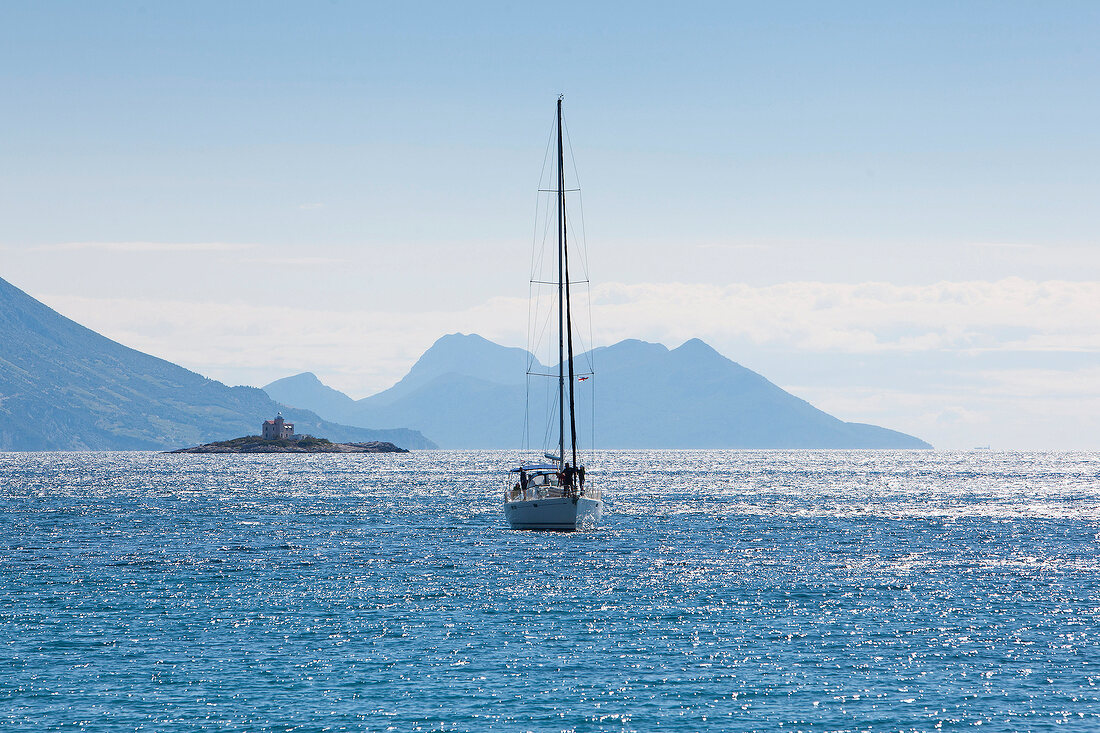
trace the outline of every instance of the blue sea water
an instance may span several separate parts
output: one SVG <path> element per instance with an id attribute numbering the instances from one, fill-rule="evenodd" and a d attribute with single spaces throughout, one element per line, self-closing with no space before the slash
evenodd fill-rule
<path id="1" fill-rule="evenodd" d="M 570 534 L 510 531 L 501 513 L 502 472 L 515 453 L 426 451 L 406 455 L 218 456 L 135 453 L 0 454 L 0 726 L 3 730 L 294 731 L 371 731 L 1100 730 L 1100 453 L 607 451 L 591 458 L 589 475 L 609 497 L 610 511 L 598 531 Z"/>

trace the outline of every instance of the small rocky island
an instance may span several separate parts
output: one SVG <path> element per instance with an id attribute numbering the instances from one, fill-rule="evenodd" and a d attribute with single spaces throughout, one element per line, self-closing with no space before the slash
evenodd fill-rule
<path id="1" fill-rule="evenodd" d="M 334 443 L 324 438 L 304 437 L 298 440 L 279 439 L 265 440 L 259 436 L 248 436 L 229 440 L 169 451 L 173 453 L 408 453 L 408 450 L 397 446 L 389 442 L 376 441 L 364 443 Z"/>
<path id="2" fill-rule="evenodd" d="M 307 435 L 295 435 L 293 423 L 286 423 L 280 414 L 273 420 L 265 421 L 262 426 L 262 436 L 248 436 L 170 451 L 172 453 L 408 453 L 408 450 L 397 446 L 390 442 L 376 441 L 361 443 L 334 443 L 326 439 Z"/>

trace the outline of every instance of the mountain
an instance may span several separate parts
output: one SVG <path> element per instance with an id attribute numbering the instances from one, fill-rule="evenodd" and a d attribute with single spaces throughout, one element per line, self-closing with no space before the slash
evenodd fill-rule
<path id="1" fill-rule="evenodd" d="M 595 366 L 596 376 L 574 383 L 579 444 L 600 446 L 606 448 L 931 448 L 914 436 L 875 426 L 841 421 L 779 388 L 762 376 L 728 359 L 697 338 L 675 348 L 631 339 L 578 356 L 575 364 Z M 356 402 L 324 385 L 312 375 L 298 375 L 265 387 L 274 398 L 352 424 L 409 424 L 448 448 L 512 448 L 526 444 L 541 448 L 557 430 L 555 379 L 532 379 L 530 393 L 522 380 L 527 370 L 555 374 L 557 367 L 546 367 L 525 350 L 502 347 L 475 335 L 452 334 L 439 339 L 394 387 Z M 533 427 L 529 436 L 524 435 L 524 415 Z M 591 410 L 594 393 L 599 410 Z"/>
<path id="2" fill-rule="evenodd" d="M 386 424 L 399 416 L 410 424 L 423 425 L 419 430 L 441 445 L 451 448 L 513 447 L 521 441 L 523 427 L 524 377 L 530 355 L 524 349 L 503 347 L 476 335 L 451 334 L 440 338 L 414 365 L 403 379 L 385 391 L 358 401 L 324 385 L 310 372 L 272 382 L 263 389 L 274 399 L 286 405 L 304 406 L 331 419 L 353 424 Z"/>
<path id="3" fill-rule="evenodd" d="M 311 371 L 277 380 L 266 386 L 264 390 L 271 398 L 284 405 L 311 405 L 309 409 L 318 414 L 325 414 L 329 419 L 339 422 L 354 422 L 360 418 L 356 401 L 345 394 L 325 385 Z"/>
<path id="4" fill-rule="evenodd" d="M 306 409 L 292 409 L 278 404 L 259 388 L 227 386 L 171 363 L 124 346 L 67 319 L 0 278 L 0 450 L 112 450 L 177 448 L 258 433 L 262 420 L 272 418 L 280 409 L 298 431 L 340 442 L 388 441 L 407 448 L 434 447 L 422 434 L 408 429 L 376 430 L 327 422 Z"/>
<path id="5" fill-rule="evenodd" d="M 498 345 L 478 335 L 451 334 L 441 337 L 420 358 L 400 381 L 389 389 L 360 401 L 361 404 L 388 405 L 396 403 L 427 387 L 444 375 L 507 386 L 523 386 L 526 367 L 533 358 L 526 350 Z"/>
<path id="6" fill-rule="evenodd" d="M 594 351 L 591 358 L 600 371 L 599 410 L 607 410 L 612 419 L 599 419 L 599 439 L 614 447 L 717 448 L 932 448 L 927 443 L 906 434 L 871 425 L 844 422 L 779 388 L 761 375 L 728 359 L 697 338 L 671 351 L 660 345 L 644 344 L 646 356 L 637 358 L 642 342 L 626 342 Z"/>

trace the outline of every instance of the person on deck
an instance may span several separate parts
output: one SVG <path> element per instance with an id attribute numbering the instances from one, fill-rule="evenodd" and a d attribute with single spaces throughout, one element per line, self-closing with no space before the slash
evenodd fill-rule
<path id="1" fill-rule="evenodd" d="M 567 462 L 562 472 L 562 484 L 565 489 L 572 489 L 573 486 L 575 469 Z"/>

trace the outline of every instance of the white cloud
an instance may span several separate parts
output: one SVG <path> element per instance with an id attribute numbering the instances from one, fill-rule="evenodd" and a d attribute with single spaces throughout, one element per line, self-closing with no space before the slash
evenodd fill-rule
<path id="1" fill-rule="evenodd" d="M 770 249 L 772 245 L 761 243 L 701 243 L 695 245 L 695 248 L 706 251 L 728 251 L 732 252 L 750 250 L 766 250 Z"/>
<path id="2" fill-rule="evenodd" d="M 200 303 L 172 300 L 46 296 L 41 299 L 50 306 L 114 340 L 232 384 L 247 383 L 257 385 L 303 371 L 313 371 L 324 377 L 327 383 L 361 397 L 392 385 L 439 336 L 449 332 L 479 332 L 507 343 L 523 343 L 523 324 L 496 326 L 500 312 L 516 314 L 517 303 L 492 300 L 466 311 L 405 313 L 369 311 L 331 311 L 246 303 Z"/>
<path id="3" fill-rule="evenodd" d="M 159 242 L 137 241 L 124 241 L 122 242 L 69 242 L 35 246 L 32 250 L 49 251 L 101 250 L 103 251 L 133 253 L 170 252 L 199 252 L 232 251 L 250 249 L 257 246 L 253 244 L 214 242 Z"/>
<path id="4" fill-rule="evenodd" d="M 251 264 L 259 264 L 277 266 L 314 266 L 338 264 L 346 264 L 348 260 L 338 258 L 322 257 L 268 257 L 266 258 L 250 258 L 240 260 L 241 262 Z"/>
<path id="5" fill-rule="evenodd" d="M 996 350 L 1037 351 L 1100 351 L 1100 282 L 1029 281 L 1014 277 L 996 281 L 939 282 L 927 285 L 899 285 L 882 282 L 853 283 L 792 282 L 769 286 L 730 285 L 726 286 L 671 283 L 629 285 L 612 283 L 593 288 L 593 319 L 611 341 L 646 332 L 673 343 L 697 336 L 707 339 L 747 338 L 753 343 L 779 345 L 801 350 L 859 353 L 947 349 L 977 352 Z"/>
<path id="6" fill-rule="evenodd" d="M 1017 250 L 1024 250 L 1035 251 L 1045 249 L 1041 246 L 1036 244 L 1026 243 L 996 242 L 971 242 L 967 246 L 978 248 L 1004 249 Z"/>
<path id="7" fill-rule="evenodd" d="M 1070 371 L 1064 370 L 1035 369 L 987 370 L 977 373 L 982 386 L 977 389 L 979 393 L 999 398 L 1007 394 L 1023 398 L 1043 398 L 1053 403 L 1058 400 L 1068 400 L 1075 405 L 1083 401 L 1090 401 L 1100 408 L 1100 367 L 1087 367 Z"/>
<path id="8" fill-rule="evenodd" d="M 592 290 L 592 307 L 598 345 L 629 338 L 643 338 L 675 345 L 695 336 L 717 344 L 738 339 L 794 352 L 899 353 L 951 350 L 970 353 L 1006 351 L 1100 351 L 1100 282 L 1033 282 L 1014 278 L 993 282 L 945 282 L 922 286 L 797 282 L 765 287 L 670 284 L 605 284 Z M 252 367 L 266 362 L 269 351 L 277 348 L 285 371 L 302 368 L 334 369 L 347 374 L 377 375 L 360 389 L 379 387 L 400 377 L 424 347 L 441 334 L 454 331 L 476 332 L 512 345 L 525 345 L 527 301 L 513 298 L 495 298 L 468 309 L 409 312 L 313 310 L 283 306 L 58 296 L 45 299 L 63 312 L 76 314 L 91 327 L 168 358 L 184 350 L 189 364 Z M 582 311 L 577 322 L 588 320 Z"/>

